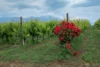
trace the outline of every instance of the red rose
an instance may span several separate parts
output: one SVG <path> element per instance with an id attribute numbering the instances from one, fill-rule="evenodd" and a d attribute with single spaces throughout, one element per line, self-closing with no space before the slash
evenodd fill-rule
<path id="1" fill-rule="evenodd" d="M 54 30 L 54 34 L 58 35 L 61 31 L 61 27 L 60 26 L 56 26 L 56 28 Z"/>
<path id="2" fill-rule="evenodd" d="M 78 53 L 77 51 L 74 51 L 73 55 L 74 54 L 75 57 Z"/>
<path id="3" fill-rule="evenodd" d="M 60 37 L 60 41 L 64 41 L 64 37 Z"/>

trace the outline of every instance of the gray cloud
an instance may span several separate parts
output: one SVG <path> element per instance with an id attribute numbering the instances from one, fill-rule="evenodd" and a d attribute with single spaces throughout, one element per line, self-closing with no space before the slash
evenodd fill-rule
<path id="1" fill-rule="evenodd" d="M 1 0 L 0 3 L 0 16 L 3 17 L 8 17 L 6 16 L 10 17 L 12 16 L 17 17 L 22 16 L 24 17 L 37 16 L 49 15 L 59 17 L 66 17 L 66 12 L 68 12 L 70 17 L 71 18 L 72 18 L 76 17 L 89 19 L 91 22 L 92 23 L 98 19 L 99 17 L 100 19 L 100 11 L 99 7 L 100 9 L 100 4 L 99 0 L 86 0 L 88 1 L 81 3 L 83 2 L 79 3 L 74 3 L 74 1 L 72 0 L 73 3 L 66 2 L 68 1 L 66 0 Z M 73 4 L 70 6 L 68 5 Z M 79 8 L 76 8 L 77 7 Z"/>
<path id="2" fill-rule="evenodd" d="M 29 0 L 27 1 L 29 2 L 25 2 L 28 0 L 6 0 L 8 3 L 12 3 L 8 5 L 10 8 L 16 8 L 20 10 L 24 9 L 28 9 L 26 8 L 31 9 L 29 8 L 37 9 L 41 9 L 39 7 L 34 5 L 30 5 L 30 3 L 33 1 L 37 1 L 35 0 Z"/>
<path id="3" fill-rule="evenodd" d="M 41 9 L 39 7 L 26 4 L 22 3 L 17 3 L 19 4 L 14 4 L 13 6 L 11 5 L 10 7 L 19 9 L 20 10 L 29 8 L 28 9 L 30 9 L 30 8 L 37 9 Z"/>
<path id="4" fill-rule="evenodd" d="M 67 5 L 69 3 L 67 1 L 61 0 L 48 0 L 50 1 L 46 0 L 46 4 L 48 8 L 49 7 L 50 10 L 55 10 L 59 8 L 61 8 Z"/>

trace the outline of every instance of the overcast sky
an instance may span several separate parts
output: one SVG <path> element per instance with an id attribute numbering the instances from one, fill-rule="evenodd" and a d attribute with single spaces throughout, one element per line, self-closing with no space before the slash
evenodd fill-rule
<path id="1" fill-rule="evenodd" d="M 49 15 L 54 17 L 61 18 L 61 19 L 65 18 L 67 12 L 68 13 L 69 13 L 71 19 L 76 18 L 74 17 L 81 18 L 85 19 L 85 18 L 91 21 L 91 24 L 95 23 L 93 22 L 100 18 L 100 0 L 1 0 L 0 3 L 0 17 L 17 17 L 21 16 L 26 17 L 37 16 L 35 17 L 40 16 L 44 16 Z"/>

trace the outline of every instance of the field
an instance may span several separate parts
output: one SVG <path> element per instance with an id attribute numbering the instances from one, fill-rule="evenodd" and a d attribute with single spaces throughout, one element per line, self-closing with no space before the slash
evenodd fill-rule
<path id="1" fill-rule="evenodd" d="M 91 26 L 87 20 L 82 20 L 79 22 L 74 21 L 76 25 L 80 27 L 82 29 L 82 33 L 79 37 L 72 41 L 73 47 L 79 52 L 78 56 L 69 56 L 66 58 L 64 58 L 60 57 L 60 48 L 57 46 L 59 45 L 58 38 L 53 34 L 52 33 L 53 28 L 60 22 L 54 21 L 52 21 L 50 25 L 51 27 L 48 28 L 44 26 L 42 26 L 38 29 L 36 31 L 33 25 L 32 27 L 32 23 L 30 27 L 27 26 L 23 29 L 23 33 L 24 31 L 22 38 L 24 38 L 25 42 L 23 46 L 20 42 L 20 36 L 16 36 L 18 37 L 17 40 L 15 35 L 17 28 L 14 29 L 16 29 L 14 34 L 10 33 L 11 34 L 5 34 L 10 36 L 7 37 L 6 35 L 2 40 L 2 35 L 0 38 L 0 67 L 100 67 L 100 34 L 100 29 L 96 28 L 95 26 Z M 6 28 L 2 30 L 4 31 L 9 28 Z M 6 33 L 12 32 L 10 31 L 6 31 Z M 37 31 L 41 29 L 41 32 L 40 30 L 38 34 Z M 3 25 L 3 23 L 0 28 L 1 31 L 1 29 Z M 39 24 L 41 25 L 45 24 L 43 23 Z M 29 28 L 28 31 L 27 29 L 26 31 L 27 27 Z M 83 25 L 81 22 L 83 22 L 84 21 Z M 57 22 L 56 24 L 53 22 Z M 8 25 L 8 27 L 12 27 L 10 26 Z M 11 37 L 11 35 L 13 36 L 15 37 Z M 30 37 L 34 37 L 34 39 L 32 38 Z M 7 38 L 7 39 L 5 38 L 6 36 Z M 32 29 L 33 31 L 30 30 Z M 35 24 L 34 22 L 33 24 Z M 16 23 L 15 25 L 17 25 Z M 28 25 L 27 23 L 26 25 Z M 21 27 L 20 29 L 22 29 Z M 29 31 L 31 32 L 28 32 Z M 35 32 L 37 33 L 34 33 Z M 51 34 L 48 34 L 49 33 Z"/>

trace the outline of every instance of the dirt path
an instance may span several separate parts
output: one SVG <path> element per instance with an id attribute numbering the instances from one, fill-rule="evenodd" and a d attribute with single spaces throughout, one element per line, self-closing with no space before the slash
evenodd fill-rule
<path id="1" fill-rule="evenodd" d="M 93 63 L 91 64 L 82 62 L 68 61 L 64 60 L 66 61 L 62 60 L 64 61 L 55 61 L 45 64 L 46 65 L 40 64 L 36 64 L 38 65 L 31 63 L 32 64 L 28 63 L 23 63 L 16 61 L 12 62 L 8 62 L 4 63 L 5 62 L 1 63 L 3 62 L 0 63 L 0 67 L 100 67 L 100 65 L 94 64 Z"/>

